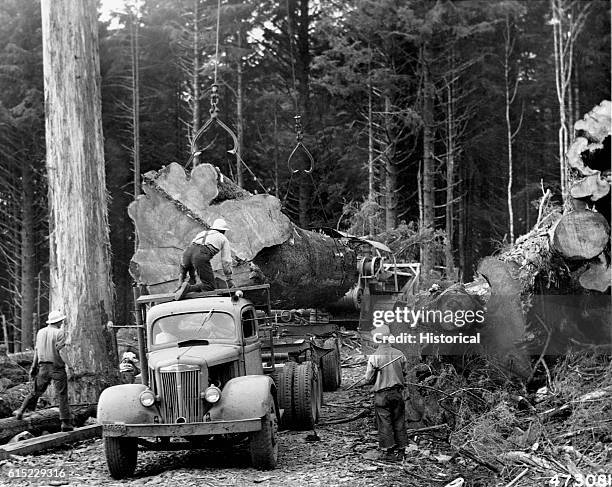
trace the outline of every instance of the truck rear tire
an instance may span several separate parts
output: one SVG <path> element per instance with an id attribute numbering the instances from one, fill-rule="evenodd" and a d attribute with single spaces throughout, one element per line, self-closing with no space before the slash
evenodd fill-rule
<path id="1" fill-rule="evenodd" d="M 283 410 L 282 422 L 285 427 L 290 427 L 295 421 L 295 412 L 293 396 L 294 380 L 294 376 L 297 364 L 294 362 L 287 362 L 278 374 L 277 395 L 279 408 Z"/>
<path id="2" fill-rule="evenodd" d="M 111 476 L 115 479 L 123 479 L 132 475 L 135 470 L 137 461 L 138 447 L 137 439 L 131 438 L 104 437 L 104 446 L 107 465 Z"/>
<path id="3" fill-rule="evenodd" d="M 335 391 L 340 387 L 341 381 L 341 373 L 340 358 L 335 338 L 330 338 L 325 341 L 323 347 L 326 349 L 333 349 L 332 351 L 325 354 L 321 359 L 323 391 Z"/>
<path id="4" fill-rule="evenodd" d="M 297 366 L 294 377 L 293 398 L 295 413 L 295 426 L 299 429 L 311 429 L 316 423 L 320 414 L 321 404 L 321 386 L 317 366 L 312 362 L 307 361 Z"/>
<path id="5" fill-rule="evenodd" d="M 278 424 L 275 404 L 274 399 L 271 395 L 269 399 L 270 407 L 268 412 L 262 419 L 262 428 L 261 430 L 251 434 L 250 441 L 250 453 L 252 466 L 260 470 L 270 470 L 276 468 L 278 456 Z"/>

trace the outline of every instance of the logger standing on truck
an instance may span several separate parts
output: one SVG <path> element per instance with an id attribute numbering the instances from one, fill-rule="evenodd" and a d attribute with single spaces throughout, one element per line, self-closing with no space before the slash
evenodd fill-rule
<path id="1" fill-rule="evenodd" d="M 380 337 L 383 341 L 369 358 L 365 375 L 365 382 L 372 385 L 372 390 L 374 397 L 375 414 L 379 440 L 379 445 L 382 450 L 381 459 L 391 461 L 403 459 L 407 440 L 407 433 L 405 421 L 405 405 L 403 395 L 403 391 L 408 372 L 407 361 L 403 353 L 390 345 L 385 339 L 390 333 L 388 326 L 384 325 L 372 330 L 373 335 Z"/>
<path id="2" fill-rule="evenodd" d="M 218 253 L 220 253 L 223 271 L 225 275 L 228 288 L 234 287 L 231 265 L 232 261 L 229 241 L 225 236 L 225 232 L 229 229 L 226 220 L 219 218 L 214 221 L 209 230 L 198 233 L 184 252 L 182 256 L 179 286 L 175 294 L 175 299 L 180 300 L 189 291 L 212 291 L 216 288 L 214 275 L 211 263 L 212 258 Z M 195 283 L 196 273 L 200 281 L 199 285 Z M 189 282 L 185 280 L 189 273 Z"/>
<path id="3" fill-rule="evenodd" d="M 70 370 L 70 375 L 73 375 L 72 369 L 66 358 L 65 349 L 66 338 L 64 330 L 60 327 L 66 317 L 61 311 L 50 311 L 47 322 L 48 326 L 37 332 L 33 363 L 29 374 L 34 383 L 34 390 L 25 398 L 21 407 L 14 412 L 17 419 L 22 419 L 24 412 L 29 409 L 35 410 L 39 398 L 46 390 L 52 380 L 59 402 L 59 411 L 62 431 L 72 431 L 72 427 L 68 396 L 68 376 L 66 372 L 66 365 Z"/>

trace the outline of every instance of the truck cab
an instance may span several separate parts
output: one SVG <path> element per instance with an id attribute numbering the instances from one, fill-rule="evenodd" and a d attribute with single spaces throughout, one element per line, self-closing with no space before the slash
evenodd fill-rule
<path id="1" fill-rule="evenodd" d="M 159 449 L 175 438 L 190 440 L 182 442 L 184 449 L 219 436 L 226 438 L 249 438 L 252 464 L 259 469 L 275 469 L 278 452 L 277 432 L 280 419 L 275 381 L 264 373 L 259 329 L 262 319 L 252 301 L 243 297 L 242 290 L 229 294 L 225 289 L 223 293 L 201 293 L 189 299 L 174 302 L 172 294 L 139 297 L 139 336 L 146 348 L 146 363 L 142 363 L 142 383 L 117 385 L 105 389 L 99 398 L 97 420 L 102 424 L 107 463 L 111 476 L 118 479 L 131 475 L 136 467 L 138 445 Z"/>

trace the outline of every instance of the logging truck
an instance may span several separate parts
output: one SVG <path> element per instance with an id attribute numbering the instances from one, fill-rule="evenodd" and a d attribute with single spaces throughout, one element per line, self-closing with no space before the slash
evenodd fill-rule
<path id="1" fill-rule="evenodd" d="M 311 429 L 319 417 L 322 397 L 322 387 L 318 364 L 322 355 L 307 353 L 300 359 L 302 348 L 285 348 L 280 354 L 286 362 L 279 362 L 275 345 L 275 325 L 270 308 L 269 285 L 258 285 L 230 291 L 224 290 L 188 294 L 186 300 L 174 301 L 173 294 L 144 295 L 137 298 L 136 326 L 143 360 L 141 384 L 122 384 L 105 389 L 99 397 L 97 419 L 102 425 L 106 459 L 111 476 L 116 479 L 129 477 L 136 468 L 138 447 L 162 450 L 205 448 L 216 439 L 233 440 L 248 440 L 252 465 L 259 469 L 272 469 L 276 467 L 278 451 L 277 433 L 280 425 L 297 429 Z M 265 360 L 261 352 L 266 342 Z M 302 362 L 288 360 L 292 355 Z"/>

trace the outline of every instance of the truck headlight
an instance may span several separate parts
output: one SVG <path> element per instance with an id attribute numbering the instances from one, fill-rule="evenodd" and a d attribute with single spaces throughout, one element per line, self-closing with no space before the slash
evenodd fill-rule
<path id="1" fill-rule="evenodd" d="M 142 405 L 146 407 L 150 407 L 154 405 L 155 401 L 155 396 L 151 390 L 144 390 L 140 395 L 140 401 Z"/>
<path id="2" fill-rule="evenodd" d="M 204 395 L 204 399 L 208 402 L 213 404 L 219 401 L 221 394 L 221 390 L 217 387 L 213 385 L 210 385 L 205 391 Z"/>

